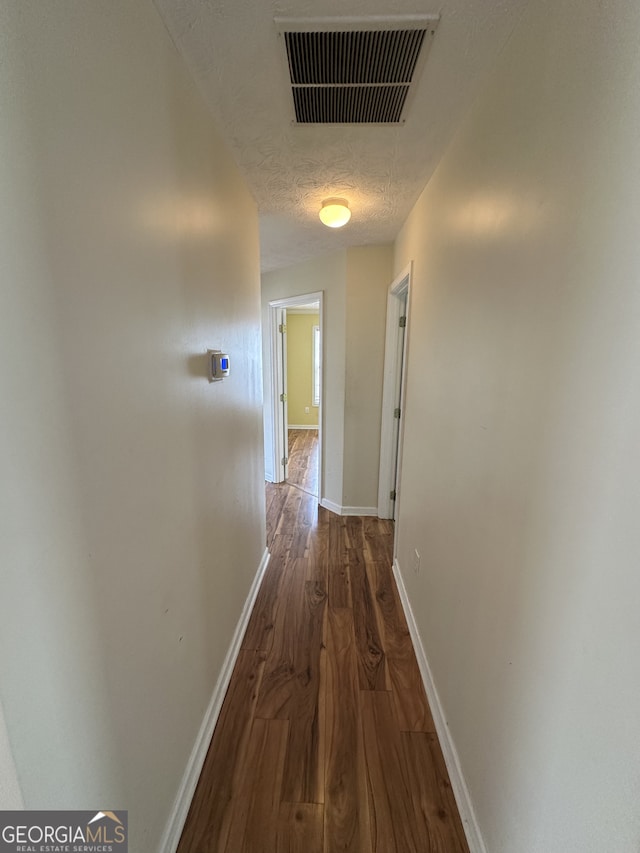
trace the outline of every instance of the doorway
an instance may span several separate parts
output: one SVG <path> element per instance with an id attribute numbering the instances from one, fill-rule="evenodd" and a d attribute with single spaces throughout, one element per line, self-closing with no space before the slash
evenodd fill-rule
<path id="1" fill-rule="evenodd" d="M 406 360 L 408 345 L 412 264 L 410 264 L 391 284 L 388 292 L 383 391 L 378 503 L 378 517 L 397 520 L 401 493 L 402 452 L 406 377 Z"/>
<path id="2" fill-rule="evenodd" d="M 322 446 L 322 391 L 323 387 L 322 364 L 322 292 L 317 292 L 270 302 L 271 357 L 272 393 L 270 403 L 273 428 L 272 464 L 273 482 L 285 482 L 312 495 L 319 501 L 321 496 Z"/>

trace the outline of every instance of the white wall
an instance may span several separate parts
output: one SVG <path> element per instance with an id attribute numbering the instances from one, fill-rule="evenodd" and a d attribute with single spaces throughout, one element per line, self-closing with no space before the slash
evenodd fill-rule
<path id="1" fill-rule="evenodd" d="M 7 730 L 2 706 L 0 702 L 0 810 L 17 810 L 25 808 Z"/>
<path id="2" fill-rule="evenodd" d="M 399 562 L 489 853 L 636 853 L 640 846 L 640 626 L 638 615 L 640 595 L 640 399 L 638 392 L 640 353 L 640 146 L 640 6 L 633 0 L 557 0 L 531 3 L 494 74 L 407 221 L 397 241 L 396 271 L 415 260 L 399 532 Z M 419 576 L 409 570 L 414 547 L 423 557 Z"/>
<path id="3" fill-rule="evenodd" d="M 260 384 L 258 239 L 256 210 L 150 0 L 106 0 L 4 0 L 0 13 L 0 393 L 2 404 L 0 427 L 0 692 L 18 778 L 27 808 L 95 808 L 101 804 L 129 810 L 133 853 L 148 853 L 157 844 L 248 590 L 264 549 L 264 506 Z M 208 385 L 203 352 L 216 345 L 232 354 L 233 375 L 224 384 Z"/>
<path id="4" fill-rule="evenodd" d="M 377 498 L 386 303 L 386 294 L 392 278 L 392 246 L 370 246 L 352 248 L 264 274 L 262 280 L 263 360 L 265 365 L 269 364 L 269 301 L 324 291 L 323 409 L 322 497 L 339 506 L 377 507 Z M 264 423 L 266 472 L 268 479 L 274 477 L 268 466 L 272 457 L 273 427 L 269 401 L 272 395 L 270 374 L 266 369 L 264 383 L 265 415 Z"/>
<path id="5" fill-rule="evenodd" d="M 387 297 L 389 286 L 393 278 L 393 248 L 388 245 L 350 248 L 347 252 L 346 307 L 346 370 L 344 424 L 345 447 L 344 462 L 343 505 L 375 510 L 378 503 L 378 484 Z"/>

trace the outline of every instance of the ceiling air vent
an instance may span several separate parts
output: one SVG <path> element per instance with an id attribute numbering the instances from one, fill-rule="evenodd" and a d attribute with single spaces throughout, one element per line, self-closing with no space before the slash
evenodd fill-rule
<path id="1" fill-rule="evenodd" d="M 438 19 L 421 17 L 392 22 L 388 20 L 347 20 L 277 21 L 286 51 L 286 59 L 292 91 L 296 124 L 401 124 L 411 89 L 426 56 Z"/>

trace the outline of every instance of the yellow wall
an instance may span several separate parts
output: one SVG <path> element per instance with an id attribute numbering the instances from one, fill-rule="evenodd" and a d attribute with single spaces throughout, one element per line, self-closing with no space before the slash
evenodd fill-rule
<path id="1" fill-rule="evenodd" d="M 312 405 L 313 393 L 312 368 L 312 329 L 319 324 L 319 314 L 296 314 L 287 312 L 287 375 L 288 419 L 291 425 L 318 425 L 318 407 Z M 305 407 L 309 407 L 309 414 L 305 413 Z"/>

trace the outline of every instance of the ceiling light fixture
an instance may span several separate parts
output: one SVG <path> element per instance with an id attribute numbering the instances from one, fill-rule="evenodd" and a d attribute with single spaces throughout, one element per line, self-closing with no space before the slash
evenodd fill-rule
<path id="1" fill-rule="evenodd" d="M 339 228 L 347 224 L 351 217 L 351 212 L 349 208 L 347 200 L 340 198 L 330 198 L 323 201 L 319 214 L 320 219 L 324 225 L 333 228 Z"/>

